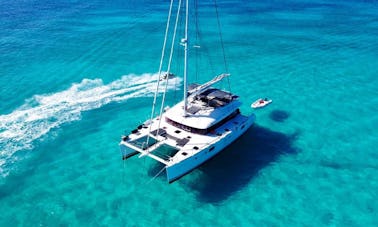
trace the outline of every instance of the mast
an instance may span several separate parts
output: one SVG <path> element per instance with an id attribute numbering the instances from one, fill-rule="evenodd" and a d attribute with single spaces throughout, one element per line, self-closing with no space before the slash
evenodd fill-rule
<path id="1" fill-rule="evenodd" d="M 188 0 L 186 0 L 186 9 L 185 28 L 185 36 L 183 40 L 182 39 L 182 43 L 184 46 L 184 86 L 184 116 L 187 116 L 187 85 L 188 59 L 188 21 L 189 9 Z"/>

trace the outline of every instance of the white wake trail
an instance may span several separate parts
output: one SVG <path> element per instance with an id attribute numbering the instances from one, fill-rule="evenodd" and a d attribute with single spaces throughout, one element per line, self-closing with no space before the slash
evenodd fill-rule
<path id="1" fill-rule="evenodd" d="M 156 90 L 156 84 L 157 74 L 145 74 L 141 75 L 127 75 L 122 78 L 105 85 L 101 79 L 83 79 L 80 83 L 76 83 L 66 90 L 52 94 L 36 95 L 29 99 L 20 107 L 11 113 L 6 115 L 0 115 L 0 175 L 4 176 L 7 174 L 3 167 L 7 163 L 12 162 L 12 156 L 19 150 L 31 149 L 34 141 L 48 133 L 51 129 L 56 128 L 65 123 L 80 120 L 82 112 L 99 108 L 112 102 L 121 102 L 132 98 L 150 95 Z M 174 89 L 180 85 L 181 80 L 177 78 L 169 80 L 168 89 Z"/>

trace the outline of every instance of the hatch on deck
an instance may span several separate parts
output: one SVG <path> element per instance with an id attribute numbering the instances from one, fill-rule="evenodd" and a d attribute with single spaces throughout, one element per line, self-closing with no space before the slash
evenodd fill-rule
<path id="1" fill-rule="evenodd" d="M 142 137 L 132 141 L 128 141 L 128 143 L 139 148 L 143 150 L 145 150 L 158 142 L 159 141 L 152 137 L 151 136 L 148 140 L 148 145 L 147 142 L 147 136 L 144 136 Z"/>
<path id="2" fill-rule="evenodd" d="M 152 151 L 151 153 L 155 155 L 160 158 L 165 159 L 163 160 L 168 161 L 170 157 L 172 157 L 180 150 L 166 144 L 164 144 L 160 146 Z"/>

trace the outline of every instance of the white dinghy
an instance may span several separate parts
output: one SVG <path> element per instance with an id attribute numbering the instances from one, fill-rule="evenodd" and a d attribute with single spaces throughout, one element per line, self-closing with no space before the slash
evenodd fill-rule
<path id="1" fill-rule="evenodd" d="M 261 98 L 257 100 L 251 104 L 251 107 L 256 109 L 257 108 L 261 108 L 266 106 L 270 104 L 271 102 L 272 104 L 272 100 L 270 99 L 265 98 L 263 99 Z"/>

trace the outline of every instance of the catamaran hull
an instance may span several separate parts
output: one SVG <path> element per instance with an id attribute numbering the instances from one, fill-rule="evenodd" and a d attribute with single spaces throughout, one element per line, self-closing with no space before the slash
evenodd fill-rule
<path id="1" fill-rule="evenodd" d="M 171 183 L 177 180 L 190 172 L 213 157 L 233 142 L 241 136 L 247 130 L 251 127 L 255 120 L 255 116 L 253 115 L 249 117 L 246 123 L 241 125 L 240 127 L 236 127 L 236 129 L 218 142 L 207 147 L 193 156 L 186 159 L 178 163 L 166 167 L 166 171 L 167 177 L 168 182 Z"/>
<path id="2" fill-rule="evenodd" d="M 135 155 L 139 153 L 139 152 L 132 149 L 121 143 L 120 146 L 121 153 L 122 155 L 122 159 L 124 160 Z"/>

